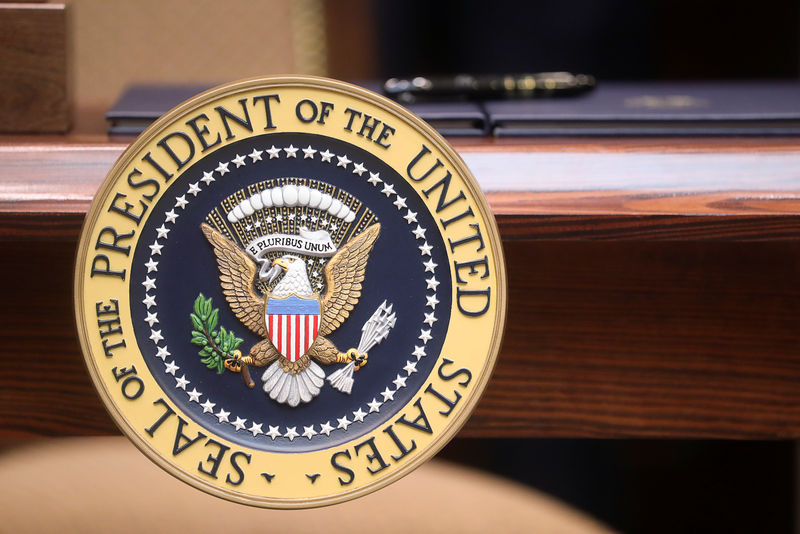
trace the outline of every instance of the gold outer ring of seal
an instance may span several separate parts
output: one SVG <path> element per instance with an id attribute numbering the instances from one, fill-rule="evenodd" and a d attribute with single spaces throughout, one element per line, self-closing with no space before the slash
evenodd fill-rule
<path id="1" fill-rule="evenodd" d="M 331 496 L 308 499 L 285 499 L 253 496 L 222 489 L 172 465 L 164 455 L 144 440 L 117 409 L 103 381 L 91 352 L 86 324 L 81 320 L 81 297 L 85 288 L 81 265 L 76 265 L 74 281 L 74 311 L 80 345 L 92 380 L 105 407 L 118 427 L 140 451 L 167 472 L 186 483 L 209 494 L 231 501 L 253 506 L 282 509 L 296 509 L 328 506 L 361 497 L 388 485 L 408 474 L 439 452 L 460 430 L 469 418 L 487 385 L 496 362 L 504 334 L 507 305 L 507 277 L 501 240 L 493 214 L 474 177 L 461 157 L 438 132 L 417 116 L 392 100 L 357 86 L 336 80 L 314 76 L 276 75 L 243 79 L 210 89 L 178 105 L 148 127 L 121 155 L 108 173 L 95 196 L 83 224 L 77 254 L 78 262 L 88 252 L 90 232 L 100 218 L 102 202 L 110 192 L 117 176 L 133 159 L 140 149 L 155 138 L 165 126 L 209 101 L 250 89 L 263 87 L 278 88 L 282 86 L 303 87 L 326 90 L 363 99 L 395 116 L 399 117 L 421 132 L 427 140 L 449 159 L 448 163 L 458 172 L 475 201 L 483 220 L 491 222 L 486 229 L 496 265 L 497 310 L 490 349 L 480 373 L 473 393 L 466 398 L 464 407 L 452 421 L 435 437 L 430 446 L 401 467 L 384 477 L 359 487 Z"/>

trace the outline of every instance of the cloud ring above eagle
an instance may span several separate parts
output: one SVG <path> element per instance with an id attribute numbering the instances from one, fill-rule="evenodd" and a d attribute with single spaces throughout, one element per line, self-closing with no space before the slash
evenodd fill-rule
<path id="1" fill-rule="evenodd" d="M 243 200 L 227 213 L 228 222 L 235 223 L 259 210 L 285 206 L 289 207 L 304 206 L 325 211 L 336 217 L 349 223 L 355 220 L 355 213 L 347 206 L 337 199 L 328 194 L 304 185 L 287 184 L 266 189 Z"/>

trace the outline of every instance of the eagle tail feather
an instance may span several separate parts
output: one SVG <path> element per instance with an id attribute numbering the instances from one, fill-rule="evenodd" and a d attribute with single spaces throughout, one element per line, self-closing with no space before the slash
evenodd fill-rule
<path id="1" fill-rule="evenodd" d="M 320 366 L 311 360 L 307 368 L 295 374 L 288 372 L 282 368 L 280 360 L 276 360 L 267 369 L 261 377 L 264 382 L 263 389 L 270 398 L 280 403 L 295 407 L 301 403 L 309 402 L 318 395 L 324 382 L 324 372 Z"/>
<path id="2" fill-rule="evenodd" d="M 288 395 L 290 387 L 290 379 L 291 375 L 288 373 L 286 373 L 280 377 L 275 387 L 270 393 L 271 398 L 276 401 L 280 403 L 285 403 L 288 399 Z"/>
<path id="3" fill-rule="evenodd" d="M 297 375 L 300 379 L 299 381 L 301 386 L 300 388 L 301 398 L 304 402 L 309 402 L 313 397 L 311 394 L 312 391 L 320 389 L 324 383 L 324 380 L 319 378 L 311 372 L 307 373 L 301 373 Z M 308 400 L 302 396 L 305 391 L 308 395 Z"/>
<path id="4" fill-rule="evenodd" d="M 278 379 L 282 376 L 284 372 L 279 363 L 280 362 L 276 360 L 273 364 L 268 367 L 262 376 L 262 380 L 264 381 L 264 391 L 267 392 L 271 391 L 277 383 Z"/>

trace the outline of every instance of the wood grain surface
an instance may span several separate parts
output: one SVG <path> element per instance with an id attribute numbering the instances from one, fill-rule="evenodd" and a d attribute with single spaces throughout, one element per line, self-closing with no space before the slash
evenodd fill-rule
<path id="1" fill-rule="evenodd" d="M 797 277 L 800 267 L 800 242 L 598 242 L 512 241 L 504 243 L 509 265 L 509 316 L 504 345 L 491 383 L 463 436 L 800 438 L 800 331 L 797 327 L 800 299 Z M 91 385 L 76 339 L 72 314 L 71 280 L 74 242 L 4 242 L 0 266 L 5 304 L 0 311 L 0 361 L 0 438 L 114 433 L 115 429 Z"/>
<path id="2" fill-rule="evenodd" d="M 797 216 L 800 212 L 800 139 L 734 138 L 730 139 L 606 140 L 500 140 L 484 139 L 454 140 L 455 147 L 470 166 L 502 226 L 510 232 L 508 237 L 534 239 L 783 239 L 797 236 Z M 73 238 L 101 181 L 130 141 L 122 138 L 110 142 L 105 136 L 0 136 L 0 238 L 46 238 L 49 231 L 59 238 Z M 58 230 L 53 230 L 45 213 L 59 216 Z"/>
<path id="3" fill-rule="evenodd" d="M 67 90 L 66 43 L 66 8 L 64 4 L 31 3 L 9 4 L 0 3 L 0 98 L 0 132 L 65 132 L 69 126 L 69 106 Z"/>
<path id="4" fill-rule="evenodd" d="M 576 190 L 563 178 L 562 204 L 548 204 L 547 193 L 489 192 L 489 200 L 498 215 L 508 266 L 510 291 L 508 325 L 498 365 L 488 389 L 461 436 L 738 438 L 795 439 L 800 437 L 800 284 L 800 211 L 789 197 L 794 193 L 787 184 L 757 182 L 748 195 L 726 189 L 723 171 L 711 165 L 705 171 L 720 178 L 713 191 L 697 192 L 688 211 L 686 201 L 647 189 L 647 175 L 612 195 L 608 191 Z M 0 314 L 0 438 L 116 433 L 93 388 L 77 344 L 72 313 L 71 277 L 78 230 L 91 195 L 125 144 L 74 138 L 52 145 L 40 140 L 0 144 L 0 287 L 4 296 Z M 497 156 L 498 174 L 503 175 L 503 153 L 583 154 L 670 154 L 680 157 L 696 154 L 760 154 L 790 156 L 782 173 L 800 169 L 792 161 L 800 156 L 799 140 L 708 141 L 690 146 L 684 140 L 662 141 L 663 146 L 613 140 L 558 147 L 553 141 L 503 144 L 476 142 L 457 146 L 463 154 L 486 152 Z M 633 201 L 649 197 L 650 209 Z M 587 208 L 587 198 L 596 198 L 593 209 Z"/>
<path id="5" fill-rule="evenodd" d="M 506 242 L 509 277 L 509 320 L 500 360 L 488 390 L 464 434 L 476 436 L 510 436 L 796 438 L 800 432 L 800 333 L 798 328 L 800 243 L 684 242 Z"/>

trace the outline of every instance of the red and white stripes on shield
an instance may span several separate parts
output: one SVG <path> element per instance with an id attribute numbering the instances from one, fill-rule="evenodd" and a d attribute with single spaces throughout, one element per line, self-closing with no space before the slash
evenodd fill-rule
<path id="1" fill-rule="evenodd" d="M 316 314 L 311 315 L 305 314 L 268 314 L 268 328 L 271 340 L 278 351 L 291 362 L 295 362 L 299 358 L 308 350 L 318 334 L 320 316 Z"/>

